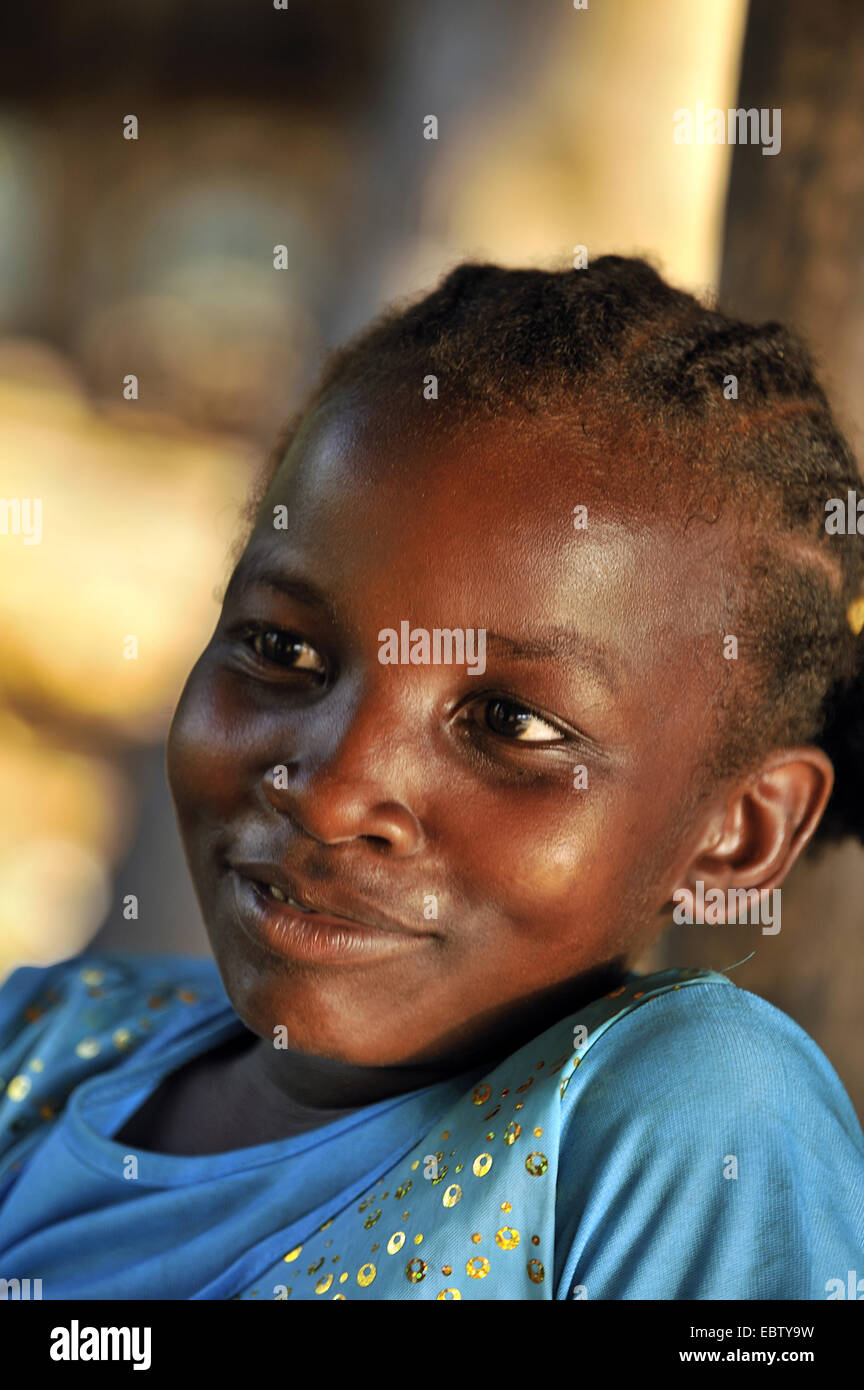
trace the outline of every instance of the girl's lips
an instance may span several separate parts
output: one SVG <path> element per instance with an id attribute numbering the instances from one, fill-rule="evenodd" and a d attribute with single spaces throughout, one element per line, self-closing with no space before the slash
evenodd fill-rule
<path id="1" fill-rule="evenodd" d="M 261 860 L 247 861 L 228 859 L 226 865 L 243 877 L 259 884 L 266 895 L 287 902 L 302 913 L 325 916 L 375 930 L 394 931 L 409 935 L 415 934 L 416 930 L 412 922 L 404 923 L 392 914 L 361 901 L 354 895 L 345 895 L 336 884 L 329 885 L 325 893 L 326 901 L 320 899 L 317 886 L 310 891 L 299 877 L 285 872 L 280 863 Z"/>
<path id="2" fill-rule="evenodd" d="M 235 869 L 231 869 L 235 915 L 241 928 L 253 941 L 280 956 L 303 961 L 323 961 L 333 963 L 348 963 L 389 956 L 411 948 L 428 937 L 428 933 L 400 931 L 375 927 L 320 911 L 306 911 L 271 896 L 265 884 Z"/>

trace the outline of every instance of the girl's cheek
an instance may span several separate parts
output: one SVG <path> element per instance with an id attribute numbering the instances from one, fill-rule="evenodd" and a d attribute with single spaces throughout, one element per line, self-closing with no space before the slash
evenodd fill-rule
<path id="1" fill-rule="evenodd" d="M 208 674 L 205 654 L 190 674 L 173 718 L 166 745 L 166 768 L 172 795 L 179 810 L 185 814 L 226 810 L 236 802 L 243 775 L 243 756 L 231 729 L 237 727 L 219 697 L 218 685 Z"/>

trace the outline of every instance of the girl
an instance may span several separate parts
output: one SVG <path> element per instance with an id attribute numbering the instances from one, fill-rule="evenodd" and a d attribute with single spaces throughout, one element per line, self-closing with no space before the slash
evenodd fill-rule
<path id="1" fill-rule="evenodd" d="M 41 1278 L 46 1299 L 823 1299 L 860 1264 L 864 1138 L 840 1081 L 814 1042 L 780 1011 L 712 971 L 633 972 L 683 894 L 774 893 L 809 841 L 862 834 L 862 538 L 825 530 L 826 504 L 860 483 L 804 349 L 780 325 L 745 326 L 672 289 L 642 261 L 607 255 L 583 271 L 513 270 L 463 263 L 420 301 L 392 310 L 329 361 L 315 394 L 288 428 L 249 507 L 249 525 L 213 637 L 188 679 L 168 737 L 168 771 L 184 847 L 216 960 L 92 955 L 13 973 L 0 994 L 0 1276 Z"/>

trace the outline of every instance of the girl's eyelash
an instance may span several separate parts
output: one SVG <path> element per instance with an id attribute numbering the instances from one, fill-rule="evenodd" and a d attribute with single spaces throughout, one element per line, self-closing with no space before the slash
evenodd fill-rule
<path id="1" fill-rule="evenodd" d="M 535 720 L 547 726 L 558 738 L 550 737 L 546 739 L 521 739 L 517 737 L 511 737 L 491 727 L 485 718 L 482 731 L 505 742 L 525 747 L 540 747 L 559 746 L 572 741 L 572 736 L 554 720 L 518 700 L 502 694 L 490 693 L 478 697 L 470 708 L 487 711 L 496 706 L 503 706 L 531 720 Z M 476 720 L 466 721 L 477 724 Z"/>
<path id="2" fill-rule="evenodd" d="M 268 623 L 246 624 L 235 635 L 236 639 L 246 647 L 258 661 L 269 667 L 291 672 L 316 675 L 319 679 L 326 673 L 327 663 L 316 647 L 298 632 L 291 629 L 284 629 Z M 280 662 L 255 649 L 252 644 L 253 640 L 258 637 L 264 637 L 271 634 L 281 639 L 287 639 L 296 646 L 304 646 L 317 655 L 321 662 L 321 666 L 325 668 L 324 672 Z"/>

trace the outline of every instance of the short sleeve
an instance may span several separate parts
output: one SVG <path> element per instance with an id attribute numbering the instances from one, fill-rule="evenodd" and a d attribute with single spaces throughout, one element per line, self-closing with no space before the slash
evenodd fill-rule
<path id="1" fill-rule="evenodd" d="M 562 1126 L 556 1210 L 556 1297 L 619 1300 L 824 1299 L 848 1271 L 861 1267 L 864 1230 L 864 1136 L 843 1086 L 824 1054 L 792 1020 L 765 1001 L 741 989 L 706 982 L 656 996 L 615 1023 L 587 1051 L 567 1090 Z"/>

